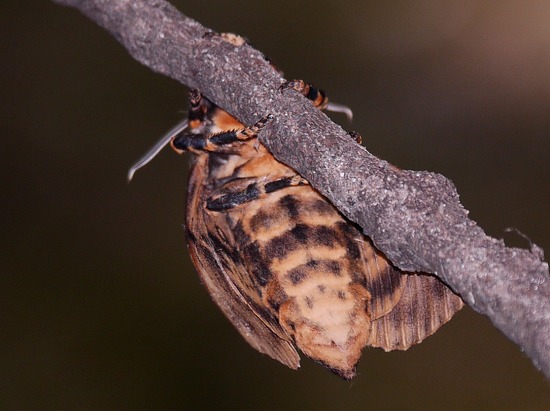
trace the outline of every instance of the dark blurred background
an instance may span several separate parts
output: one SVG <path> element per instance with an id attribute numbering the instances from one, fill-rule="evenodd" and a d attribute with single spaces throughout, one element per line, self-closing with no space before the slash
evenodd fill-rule
<path id="1" fill-rule="evenodd" d="M 466 308 L 434 336 L 405 353 L 365 349 L 355 381 L 346 383 L 305 358 L 299 371 L 292 371 L 250 348 L 211 302 L 190 264 L 182 229 L 188 160 L 166 150 L 127 185 L 126 170 L 166 130 L 185 115 L 187 89 L 141 66 L 109 35 L 78 12 L 49 2 L 0 1 L 1 90 L 1 271 L 0 409 L 274 409 L 549 410 L 550 389 L 542 374 L 487 319 Z M 289 78 L 301 78 L 323 87 L 333 100 L 353 107 L 355 117 L 351 125 L 342 117 L 335 117 L 345 128 L 360 131 L 370 151 L 402 168 L 438 171 L 454 181 L 470 214 L 489 234 L 515 246 L 527 247 L 527 241 L 503 231 L 507 227 L 516 227 L 549 252 L 550 150 L 550 4 L 547 0 L 495 2 L 379 1 L 296 1 L 285 7 L 281 1 L 202 1 L 173 1 L 182 12 L 215 30 L 240 33 L 273 59 Z"/>

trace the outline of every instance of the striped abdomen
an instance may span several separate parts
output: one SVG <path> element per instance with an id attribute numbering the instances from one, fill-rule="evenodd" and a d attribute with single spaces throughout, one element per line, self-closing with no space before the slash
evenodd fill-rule
<path id="1" fill-rule="evenodd" d="M 258 294 L 258 310 L 270 310 L 270 316 L 275 317 L 288 335 L 292 337 L 300 350 L 310 357 L 324 364 L 345 378 L 351 378 L 354 374 L 354 368 L 369 337 L 373 313 L 369 312 L 370 294 L 367 290 L 367 277 L 364 272 L 388 268 L 386 262 L 376 256 L 366 239 L 320 195 L 310 185 L 286 188 L 237 207 L 217 216 L 217 226 L 224 231 L 231 230 L 247 278 L 243 278 L 241 283 L 253 285 L 249 291 Z M 378 261 L 382 266 L 376 267 Z"/>

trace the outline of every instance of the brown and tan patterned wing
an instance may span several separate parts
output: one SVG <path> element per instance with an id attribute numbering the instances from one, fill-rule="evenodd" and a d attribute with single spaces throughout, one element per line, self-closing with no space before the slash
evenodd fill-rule
<path id="1" fill-rule="evenodd" d="M 399 302 L 406 287 L 407 279 L 399 272 L 394 269 L 384 255 L 375 248 L 369 238 L 364 236 L 358 231 L 358 237 L 357 241 L 361 243 L 362 265 L 363 263 L 362 271 L 365 276 L 366 283 L 365 287 L 371 293 L 371 299 L 368 303 L 368 312 L 372 321 L 387 315 Z"/>
<path id="2" fill-rule="evenodd" d="M 208 169 L 208 156 L 198 156 L 191 173 L 188 190 L 187 211 L 187 230 L 190 252 L 195 266 L 211 297 L 226 316 L 248 343 L 257 350 L 268 355 L 293 369 L 298 369 L 300 359 L 297 351 L 276 320 L 266 317 L 265 312 L 260 313 L 242 294 L 232 278 L 241 278 L 246 275 L 240 271 L 245 269 L 239 266 L 238 261 L 231 254 L 231 244 L 223 244 L 223 240 L 215 233 L 209 231 L 203 210 L 205 197 L 204 188 L 205 174 Z"/>
<path id="3" fill-rule="evenodd" d="M 445 284 L 435 277 L 427 274 L 407 274 L 399 272 L 404 280 L 405 287 L 399 301 L 389 313 L 375 320 L 372 324 L 372 330 L 367 345 L 382 348 L 386 351 L 397 350 L 407 350 L 411 345 L 419 343 L 432 334 L 445 323 L 450 320 L 455 313 L 464 306 L 462 299 L 451 291 Z"/>
<path id="4" fill-rule="evenodd" d="M 450 319 L 463 305 L 461 298 L 454 294 L 447 286 L 434 276 L 423 274 L 407 274 L 395 268 L 380 251 L 376 249 L 368 237 L 363 237 L 361 249 L 366 280 L 366 287 L 372 295 L 367 309 L 371 317 L 372 327 L 367 344 L 369 346 L 382 348 L 387 351 L 396 350 L 406 350 L 412 345 L 420 342 L 433 333 Z"/>

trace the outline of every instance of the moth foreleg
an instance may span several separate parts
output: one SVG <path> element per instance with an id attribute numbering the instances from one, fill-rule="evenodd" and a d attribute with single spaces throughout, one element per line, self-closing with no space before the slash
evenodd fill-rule
<path id="1" fill-rule="evenodd" d="M 305 185 L 310 184 L 298 174 L 293 176 L 282 178 L 277 180 L 269 181 L 260 181 L 249 179 L 234 181 L 227 186 L 222 187 L 220 191 L 206 200 L 206 209 L 213 211 L 224 211 L 252 201 L 264 198 L 271 193 L 288 187 Z"/>
<path id="2" fill-rule="evenodd" d="M 215 146 L 219 146 L 231 144 L 237 141 L 246 141 L 257 137 L 258 134 L 261 130 L 269 121 L 273 119 L 273 115 L 270 114 L 262 118 L 251 127 L 246 127 L 242 129 L 233 130 L 219 133 L 212 135 L 208 138 L 209 142 Z"/>
<path id="3" fill-rule="evenodd" d="M 274 117 L 270 114 L 260 120 L 252 126 L 234 130 L 220 132 L 215 134 L 193 133 L 185 131 L 175 136 L 171 143 L 172 147 L 178 152 L 188 151 L 195 152 L 227 152 L 227 147 L 238 141 L 245 141 L 256 138 L 261 129 Z"/>

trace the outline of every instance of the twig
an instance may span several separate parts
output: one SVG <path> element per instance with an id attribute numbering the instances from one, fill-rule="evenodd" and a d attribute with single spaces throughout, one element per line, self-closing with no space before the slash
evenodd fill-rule
<path id="1" fill-rule="evenodd" d="M 380 249 L 402 270 L 434 273 L 460 295 L 477 312 L 484 314 L 531 358 L 534 364 L 550 379 L 550 279 L 547 265 L 538 255 L 522 249 L 508 248 L 500 241 L 489 237 L 472 221 L 467 218 L 468 213 L 459 202 L 455 187 L 448 179 L 436 173 L 399 170 L 355 144 L 344 131 L 297 94 L 277 91 L 283 80 L 272 68 L 261 53 L 246 45 L 239 47 L 222 40 L 219 36 L 205 35 L 209 30 L 178 12 L 174 7 L 162 0 L 53 0 L 58 3 L 75 7 L 115 36 L 128 50 L 134 58 L 153 70 L 173 78 L 191 88 L 198 88 L 211 100 L 248 125 L 271 112 L 276 118 L 262 133 L 261 139 L 277 158 L 296 169 L 348 217 L 359 224 Z"/>

